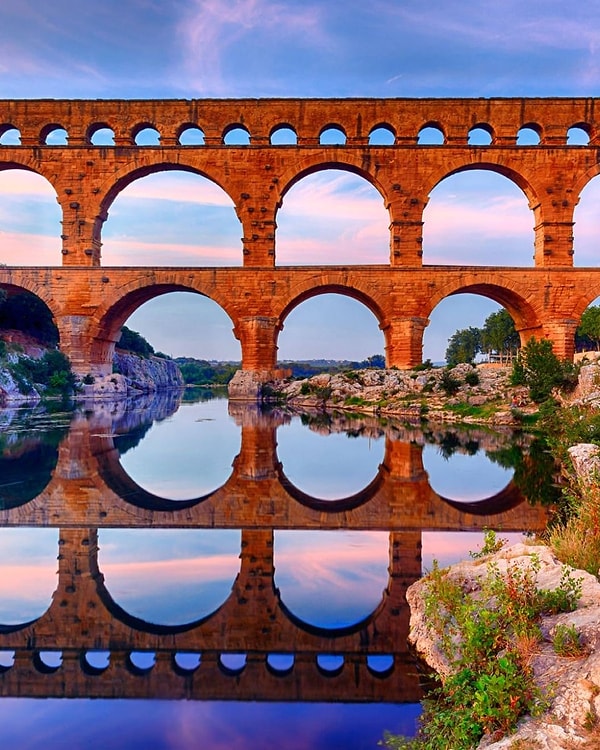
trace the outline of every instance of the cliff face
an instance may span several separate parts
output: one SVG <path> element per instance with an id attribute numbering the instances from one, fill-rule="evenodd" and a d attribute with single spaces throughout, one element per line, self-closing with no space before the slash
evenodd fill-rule
<path id="1" fill-rule="evenodd" d="M 177 365 L 174 361 L 156 357 L 143 358 L 133 354 L 122 352 L 115 352 L 113 360 L 115 373 L 101 378 L 96 378 L 93 384 L 84 386 L 84 395 L 89 398 L 95 398 L 121 399 L 131 395 L 140 394 L 148 394 L 175 389 L 181 389 L 184 385 L 183 377 Z"/>
<path id="2" fill-rule="evenodd" d="M 182 375 L 176 363 L 171 360 L 156 357 L 144 358 L 131 354 L 122 352 L 115 352 L 113 361 L 115 371 L 126 378 L 130 389 L 146 393 L 163 390 L 183 387 L 184 383 Z"/>

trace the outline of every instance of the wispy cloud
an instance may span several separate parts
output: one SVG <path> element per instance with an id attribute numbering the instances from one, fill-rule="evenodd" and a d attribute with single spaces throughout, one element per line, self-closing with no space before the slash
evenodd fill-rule
<path id="1" fill-rule="evenodd" d="M 258 59 L 276 59 L 275 50 L 282 49 L 281 44 L 302 47 L 324 46 L 325 39 L 323 27 L 320 22 L 321 12 L 318 6 L 274 2 L 270 0 L 194 0 L 179 25 L 178 31 L 182 42 L 183 56 L 182 65 L 187 74 L 187 84 L 197 93 L 229 94 L 236 89 L 235 75 L 249 60 L 243 60 L 244 51 Z M 269 65 L 269 76 L 276 75 L 277 69 Z"/>

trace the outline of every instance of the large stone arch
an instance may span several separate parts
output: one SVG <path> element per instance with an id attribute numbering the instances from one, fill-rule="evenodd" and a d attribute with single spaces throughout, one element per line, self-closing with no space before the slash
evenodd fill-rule
<path id="1" fill-rule="evenodd" d="M 232 193 L 231 187 L 225 185 L 223 180 L 218 179 L 222 176 L 222 170 L 216 170 L 218 175 L 199 166 L 179 161 L 168 161 L 162 158 L 157 161 L 149 161 L 144 164 L 129 164 L 116 172 L 111 178 L 110 182 L 105 183 L 98 191 L 101 197 L 98 204 L 98 209 L 93 228 L 93 241 L 99 249 L 102 243 L 102 227 L 108 217 L 110 208 L 119 194 L 130 185 L 139 180 L 152 175 L 167 172 L 183 172 L 207 179 L 221 189 L 228 197 L 239 221 L 242 221 L 236 199 Z M 240 245 L 240 254 L 242 249 Z"/>
<path id="2" fill-rule="evenodd" d="M 467 293 L 480 295 L 492 300 L 503 306 L 509 313 L 515 322 L 515 326 L 521 337 L 523 344 L 533 335 L 541 336 L 543 319 L 536 309 L 528 302 L 526 290 L 520 289 L 514 284 L 503 278 L 501 285 L 497 274 L 484 274 L 472 273 L 473 279 L 458 279 L 439 287 L 429 300 L 430 307 L 426 315 L 430 315 L 434 308 L 444 299 L 455 295 Z"/>
<path id="3" fill-rule="evenodd" d="M 237 314 L 223 290 L 199 288 L 203 285 L 194 285 L 190 280 L 188 274 L 183 272 L 173 273 L 171 280 L 158 282 L 143 275 L 123 288 L 118 288 L 118 294 L 108 300 L 98 309 L 90 325 L 90 349 L 89 354 L 90 370 L 98 374 L 109 374 L 112 367 L 112 358 L 120 329 L 129 316 L 144 303 L 159 296 L 174 292 L 191 292 L 209 298 L 220 306 L 232 321 L 232 326 L 235 336 Z"/>

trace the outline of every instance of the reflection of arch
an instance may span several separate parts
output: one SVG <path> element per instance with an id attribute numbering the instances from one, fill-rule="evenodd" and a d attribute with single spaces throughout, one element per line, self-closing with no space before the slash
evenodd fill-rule
<path id="1" fill-rule="evenodd" d="M 299 489 L 287 478 L 280 463 L 277 466 L 277 475 L 280 485 L 288 495 L 304 506 L 323 512 L 335 513 L 356 508 L 366 503 L 378 493 L 385 479 L 385 471 L 381 466 L 377 474 L 367 486 L 358 492 L 348 497 L 334 500 L 326 500 L 313 497 Z"/>
<path id="2" fill-rule="evenodd" d="M 97 582 L 97 586 L 98 596 L 108 612 L 117 620 L 129 627 L 142 632 L 160 635 L 172 635 L 189 632 L 199 627 L 212 619 L 227 605 L 228 598 L 217 609 L 203 617 L 191 622 L 177 625 L 169 625 L 152 623 L 135 616 L 131 614 L 115 601 L 108 590 L 104 582 L 104 577 L 100 575 Z"/>
<path id="3" fill-rule="evenodd" d="M 440 500 L 457 510 L 467 512 L 476 516 L 487 515 L 507 512 L 517 507 L 523 502 L 523 495 L 513 478 L 504 488 L 492 496 L 476 501 L 462 502 L 446 498 L 440 495 Z"/>
<path id="4" fill-rule="evenodd" d="M 50 481 L 58 461 L 58 447 L 40 441 L 37 445 L 27 449 L 15 457 L 0 456 L 0 509 L 5 510 L 18 507 L 29 502 L 42 493 Z"/>
<path id="5" fill-rule="evenodd" d="M 171 500 L 160 497 L 142 488 L 129 476 L 120 463 L 117 450 L 103 453 L 98 459 L 98 468 L 99 474 L 109 489 L 129 503 L 138 507 L 156 511 L 171 511 L 187 509 L 196 506 L 219 492 L 220 488 L 200 497 L 186 500 Z"/>

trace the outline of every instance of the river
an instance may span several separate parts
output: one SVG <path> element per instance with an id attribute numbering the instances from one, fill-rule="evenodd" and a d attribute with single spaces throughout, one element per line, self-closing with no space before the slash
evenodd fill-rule
<path id="1" fill-rule="evenodd" d="M 483 528 L 494 528 L 512 542 L 544 526 L 547 511 L 536 501 L 553 474 L 532 437 L 484 429 L 424 428 L 357 415 L 293 415 L 277 408 L 267 412 L 218 398 L 180 400 L 175 395 L 125 404 L 88 405 L 73 411 L 20 410 L 0 412 L 0 735 L 4 747 L 52 750 L 72 747 L 155 750 L 298 748 L 376 748 L 385 731 L 413 735 L 422 697 L 418 668 L 406 645 L 409 618 L 404 590 L 434 563 L 449 564 L 480 548 Z"/>

